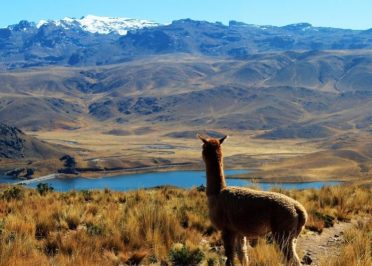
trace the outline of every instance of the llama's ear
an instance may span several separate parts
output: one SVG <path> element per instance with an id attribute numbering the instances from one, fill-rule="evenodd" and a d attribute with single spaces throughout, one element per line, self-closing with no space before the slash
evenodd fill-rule
<path id="1" fill-rule="evenodd" d="M 229 137 L 227 135 L 225 136 L 219 140 L 220 144 L 221 144 Z"/>
<path id="2" fill-rule="evenodd" d="M 203 137 L 199 134 L 197 134 L 197 136 L 199 139 L 203 141 L 203 143 L 206 143 L 204 144 L 208 143 L 208 140 Z"/>

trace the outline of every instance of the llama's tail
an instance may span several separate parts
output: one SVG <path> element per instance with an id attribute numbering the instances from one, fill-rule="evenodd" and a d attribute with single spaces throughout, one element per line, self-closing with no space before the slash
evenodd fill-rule
<path id="1" fill-rule="evenodd" d="M 307 213 L 305 209 L 302 205 L 296 205 L 295 207 L 298 215 L 297 236 L 298 235 L 301 233 L 301 232 L 307 220 Z"/>

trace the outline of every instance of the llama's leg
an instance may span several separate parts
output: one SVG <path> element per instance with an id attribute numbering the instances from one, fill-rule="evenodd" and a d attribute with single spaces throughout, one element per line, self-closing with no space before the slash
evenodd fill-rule
<path id="1" fill-rule="evenodd" d="M 291 247 L 290 247 L 292 251 L 291 251 L 293 255 L 292 256 L 293 259 L 292 260 L 294 261 L 294 265 L 301 265 L 301 264 L 300 260 L 296 251 L 297 238 L 293 238 L 291 242 Z"/>
<path id="2" fill-rule="evenodd" d="M 301 266 L 300 261 L 295 249 L 296 245 L 296 239 L 290 234 L 276 234 L 274 238 L 275 240 L 278 244 L 280 248 L 280 249 L 284 256 L 288 264 L 288 265 L 295 266 Z"/>
<path id="3" fill-rule="evenodd" d="M 235 241 L 235 234 L 229 231 L 223 231 L 222 234 L 223 244 L 224 242 L 225 256 L 227 257 L 226 266 L 233 266 L 234 264 L 234 259 Z"/>
<path id="4" fill-rule="evenodd" d="M 246 266 L 250 265 L 249 264 L 249 262 L 247 252 L 247 242 L 246 237 L 242 236 L 239 236 L 237 240 L 237 251 L 238 257 L 240 261 L 241 265 Z"/>
<path id="5" fill-rule="evenodd" d="M 289 238 L 285 245 L 283 249 L 283 254 L 285 255 L 286 259 L 290 266 L 291 265 L 295 266 L 299 266 L 301 265 L 300 260 L 297 254 L 295 249 L 296 247 L 296 239 L 292 238 Z"/>

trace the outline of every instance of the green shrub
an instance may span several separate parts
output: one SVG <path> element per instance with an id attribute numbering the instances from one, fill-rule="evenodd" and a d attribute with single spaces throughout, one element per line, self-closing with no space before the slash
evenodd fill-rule
<path id="1" fill-rule="evenodd" d="M 14 199 L 20 200 L 23 196 L 23 191 L 20 187 L 16 186 L 12 186 L 3 191 L 3 193 L 2 198 L 8 201 Z"/>
<path id="2" fill-rule="evenodd" d="M 0 222 L 0 235 L 1 235 L 4 229 L 5 225 L 5 221 L 3 220 L 1 221 Z"/>
<path id="3" fill-rule="evenodd" d="M 104 234 L 106 230 L 104 225 L 100 224 L 87 223 L 86 225 L 87 229 L 87 233 L 92 236 L 97 235 L 102 235 Z"/>
<path id="4" fill-rule="evenodd" d="M 207 260 L 207 265 L 209 266 L 213 266 L 218 265 L 218 259 L 215 257 L 209 257 Z"/>
<path id="5" fill-rule="evenodd" d="M 315 212 L 315 215 L 318 219 L 323 220 L 324 224 L 324 227 L 329 228 L 329 227 L 333 227 L 335 218 L 334 217 L 327 214 L 323 214 L 319 212 Z"/>
<path id="6" fill-rule="evenodd" d="M 171 261 L 172 265 L 183 266 L 188 266 L 197 265 L 203 260 L 204 256 L 203 252 L 198 248 L 194 249 L 191 249 L 186 246 L 182 244 L 175 244 L 169 253 L 169 260 Z"/>
<path id="7" fill-rule="evenodd" d="M 85 201 L 91 201 L 93 200 L 92 191 L 88 190 L 81 190 L 80 192 L 82 195 Z"/>
<path id="8" fill-rule="evenodd" d="M 36 188 L 36 189 L 41 196 L 45 195 L 49 192 L 55 191 L 54 190 L 54 188 L 50 185 L 49 185 L 46 183 L 39 183 Z"/>

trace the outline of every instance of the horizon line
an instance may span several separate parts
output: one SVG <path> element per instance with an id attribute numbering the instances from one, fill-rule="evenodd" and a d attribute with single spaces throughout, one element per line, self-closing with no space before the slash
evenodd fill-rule
<path id="1" fill-rule="evenodd" d="M 121 16 L 101 16 L 92 14 L 88 14 L 82 16 L 78 18 L 74 16 L 66 16 L 62 18 L 54 19 L 39 19 L 38 21 L 25 19 L 22 19 L 15 23 L 10 24 L 6 25 L 0 25 L 0 29 L 4 29 L 10 26 L 19 24 L 22 21 L 32 22 L 37 24 L 39 22 L 43 20 L 48 21 L 57 21 L 62 20 L 66 18 L 77 19 L 81 19 L 88 16 L 102 17 L 111 18 L 122 18 L 127 19 L 146 20 L 152 22 L 158 23 L 160 25 L 168 25 L 176 21 L 184 20 L 188 20 L 204 22 L 213 23 L 219 23 L 226 26 L 229 26 L 230 22 L 234 22 L 243 23 L 247 25 L 252 25 L 262 27 L 268 26 L 273 27 L 283 27 L 300 24 L 308 24 L 312 27 L 317 28 L 329 28 L 347 30 L 363 31 L 372 29 L 372 26 L 368 28 L 360 29 L 362 28 L 356 28 L 338 27 L 319 25 L 313 25 L 312 23 L 303 21 L 299 22 L 295 22 L 283 25 L 265 24 L 259 24 L 251 23 L 244 21 L 232 19 L 229 19 L 227 23 L 220 21 L 213 21 L 201 19 L 184 18 L 176 19 L 172 20 L 171 22 L 161 23 L 154 20 L 142 18 L 137 18 Z"/>

